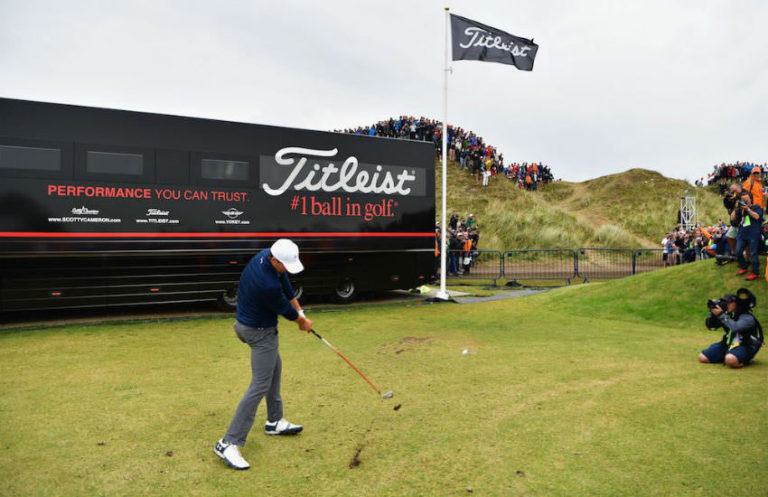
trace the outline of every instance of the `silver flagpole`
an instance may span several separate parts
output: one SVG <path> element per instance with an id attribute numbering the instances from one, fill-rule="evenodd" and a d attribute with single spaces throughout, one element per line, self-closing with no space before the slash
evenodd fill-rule
<path id="1" fill-rule="evenodd" d="M 447 229 L 446 214 L 447 178 L 447 103 L 448 100 L 447 92 L 449 65 L 449 43 L 450 30 L 449 7 L 445 7 L 445 53 L 443 99 L 442 147 L 442 197 L 441 230 L 441 244 L 440 251 L 441 259 L 440 263 L 441 267 L 440 289 L 436 297 L 443 300 L 448 300 L 449 296 L 446 289 L 446 257 L 447 253 L 446 238 Z"/>

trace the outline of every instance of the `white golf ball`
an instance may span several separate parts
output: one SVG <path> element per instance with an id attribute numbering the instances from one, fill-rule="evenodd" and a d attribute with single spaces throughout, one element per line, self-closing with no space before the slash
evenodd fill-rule
<path id="1" fill-rule="evenodd" d="M 462 355 L 468 355 L 469 352 L 468 349 L 463 349 L 462 351 Z"/>

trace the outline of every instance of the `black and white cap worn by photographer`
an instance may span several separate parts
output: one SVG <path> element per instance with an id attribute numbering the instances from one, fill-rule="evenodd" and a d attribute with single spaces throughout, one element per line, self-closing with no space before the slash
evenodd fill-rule
<path id="1" fill-rule="evenodd" d="M 733 294 L 725 294 L 722 299 L 723 301 L 727 303 L 736 302 L 738 299 L 737 295 Z M 724 312 L 727 309 L 723 309 Z"/>
<path id="2" fill-rule="evenodd" d="M 288 272 L 292 274 L 296 274 L 303 271 L 304 267 L 299 258 L 299 248 L 294 242 L 288 239 L 278 239 L 272 246 L 270 250 L 273 257 L 283 264 Z"/>

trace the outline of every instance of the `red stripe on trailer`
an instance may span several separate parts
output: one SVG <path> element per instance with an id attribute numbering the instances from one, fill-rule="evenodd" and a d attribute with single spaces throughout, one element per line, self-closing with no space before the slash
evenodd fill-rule
<path id="1" fill-rule="evenodd" d="M 13 238 L 237 238 L 260 237 L 274 238 L 285 237 L 297 238 L 326 237 L 334 238 L 353 237 L 434 237 L 434 232 L 300 232 L 273 232 L 225 233 L 213 232 L 171 233 L 123 232 L 66 233 L 60 232 L 0 232 L 0 237 Z"/>

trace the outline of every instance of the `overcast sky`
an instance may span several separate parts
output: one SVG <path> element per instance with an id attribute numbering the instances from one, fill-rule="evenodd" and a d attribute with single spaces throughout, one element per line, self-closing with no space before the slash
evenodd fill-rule
<path id="1" fill-rule="evenodd" d="M 223 1 L 67 1 L 0 0 L 0 96 L 327 130 L 362 125 L 402 114 L 442 118 L 442 84 L 446 5 L 452 12 L 535 41 L 540 46 L 533 72 L 522 72 L 508 65 L 456 60 L 449 81 L 448 122 L 474 131 L 501 150 L 507 161 L 544 161 L 559 178 L 578 181 L 635 167 L 657 170 L 670 177 L 693 179 L 706 174 L 716 162 L 743 160 L 768 163 L 768 2 L 764 0 L 680 1 L 479 1 Z"/>

